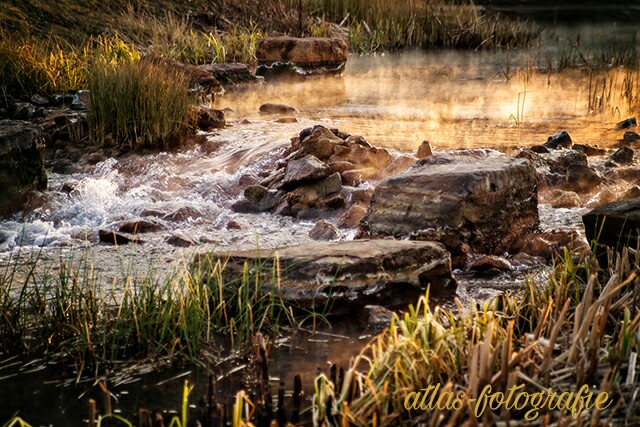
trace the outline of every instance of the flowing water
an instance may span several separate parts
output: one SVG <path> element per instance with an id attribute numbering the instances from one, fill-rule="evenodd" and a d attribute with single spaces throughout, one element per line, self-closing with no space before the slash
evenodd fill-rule
<path id="1" fill-rule="evenodd" d="M 105 277 L 122 273 L 145 271 L 151 263 L 161 272 L 170 271 L 194 253 L 209 249 L 272 247 L 306 242 L 313 223 L 269 214 L 235 214 L 229 207 L 242 196 L 243 183 L 272 171 L 291 139 L 306 127 L 321 124 L 364 136 L 372 145 L 413 154 L 423 140 L 429 140 L 436 151 L 465 148 L 488 147 L 511 153 L 518 147 L 544 143 L 548 136 L 566 129 L 574 142 L 614 147 L 623 135 L 614 124 L 633 113 L 618 92 L 611 96 L 610 106 L 597 113 L 589 109 L 589 73 L 579 69 L 556 74 L 537 69 L 558 56 L 573 30 L 543 33 L 547 44 L 530 49 L 501 52 L 470 52 L 434 51 L 366 56 L 351 55 L 344 76 L 272 83 L 244 91 L 228 93 L 216 101 L 215 108 L 228 108 L 228 127 L 204 135 L 207 142 L 174 153 L 132 154 L 106 160 L 72 175 L 50 173 L 45 205 L 24 216 L 19 214 L 0 223 L 0 259 L 6 266 L 17 251 L 38 251 L 44 260 L 55 260 L 87 250 L 96 258 L 96 270 Z M 0 422 L 17 410 L 43 424 L 70 425 L 69 419 L 83 419 L 88 383 L 73 387 L 61 387 L 58 373 L 37 364 L 16 370 L 10 362 L 0 365 Z M 344 366 L 372 334 L 348 329 L 345 338 L 317 337 L 298 346 L 290 344 L 274 356 L 273 374 L 290 384 L 292 374 L 313 372 L 331 361 L 339 361 Z M 178 408 L 181 378 L 162 383 L 181 369 L 133 377 L 137 383 L 116 387 L 115 392 L 125 413 L 140 404 L 158 408 Z M 143 234 L 144 243 L 116 248 L 98 242 L 98 229 L 111 229 L 121 222 L 139 219 L 143 215 L 159 216 L 164 230 Z M 527 271 L 499 280 L 481 281 L 461 275 L 460 295 L 464 300 L 487 298 L 502 290 L 519 286 Z M 540 205 L 542 228 L 566 227 L 580 230 L 580 215 L 585 209 L 556 209 Z M 299 110 L 296 123 L 277 123 L 273 117 L 258 114 L 258 106 L 266 102 L 290 104 Z M 631 30 L 616 28 L 614 35 L 605 26 L 590 28 L 591 42 L 632 39 Z M 190 239 L 195 246 L 185 249 L 173 247 L 166 240 L 175 234 Z M 207 376 L 198 370 L 189 377 L 196 383 L 196 396 L 203 393 Z M 624 69 L 612 73 L 618 83 L 625 77 Z M 353 239 L 354 231 L 342 230 L 342 239 Z M 43 413 L 46 406 L 47 416 L 40 418 L 33 412 Z"/>

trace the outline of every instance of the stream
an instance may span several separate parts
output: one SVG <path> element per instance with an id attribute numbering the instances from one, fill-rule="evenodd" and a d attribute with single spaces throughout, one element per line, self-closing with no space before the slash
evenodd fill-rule
<path id="1" fill-rule="evenodd" d="M 631 28 L 592 25 L 587 29 L 580 27 L 544 31 L 540 47 L 509 51 L 427 51 L 350 56 L 344 76 L 271 83 L 242 91 L 230 91 L 216 100 L 214 108 L 227 109 L 227 128 L 203 134 L 207 142 L 170 153 L 136 153 L 104 160 L 75 174 L 49 173 L 49 185 L 43 206 L 27 214 L 0 221 L 0 265 L 9 269 L 17 254 L 37 253 L 46 262 L 54 263 L 87 252 L 95 259 L 96 272 L 108 283 L 112 274 L 143 274 L 151 268 L 162 277 L 195 254 L 208 250 L 270 248 L 308 242 L 313 222 L 271 214 L 238 214 L 229 209 L 242 195 L 244 181 L 272 170 L 291 140 L 299 131 L 317 124 L 364 136 L 371 145 L 413 154 L 424 140 L 429 140 L 435 152 L 482 147 L 513 153 L 520 147 L 539 145 L 556 132 L 568 131 L 574 142 L 615 148 L 623 134 L 614 125 L 632 114 L 619 94 L 612 94 L 611 106 L 595 113 L 589 109 L 589 73 L 580 68 L 554 74 L 544 71 L 545 64 L 562 53 L 577 30 L 585 34 L 580 49 L 586 51 L 598 45 L 632 40 Z M 73 367 L 65 367 L 62 381 L 59 366 L 52 369 L 40 361 L 19 368 L 10 361 L 0 361 L 0 424 L 18 411 L 34 425 L 84 425 L 87 398 L 97 388 L 88 378 L 73 386 Z M 361 326 L 338 325 L 325 336 L 308 334 L 299 345 L 289 340 L 273 354 L 272 376 L 290 388 L 293 375 L 303 373 L 314 374 L 319 366 L 326 372 L 329 361 L 347 367 L 349 361 L 374 335 Z M 182 382 L 187 376 L 196 387 L 193 396 L 198 397 L 206 392 L 207 370 L 177 366 L 165 371 L 132 374 L 132 382 L 113 387 L 117 409 L 129 417 L 138 405 L 175 411 L 179 407 Z M 547 266 L 486 280 L 459 273 L 458 297 L 463 301 L 484 300 L 506 289 L 517 289 L 528 274 L 544 276 Z M 144 234 L 144 243 L 116 247 L 98 243 L 98 231 L 145 216 L 158 217 L 163 229 Z M 539 208 L 542 229 L 569 228 L 582 232 L 581 216 L 588 208 L 556 209 L 542 202 Z M 277 117 L 261 115 L 258 107 L 266 102 L 288 104 L 299 110 L 294 123 L 276 123 Z M 194 243 L 183 249 L 166 242 L 175 235 Z M 342 229 L 340 239 L 353 239 L 356 231 Z M 612 72 L 617 82 L 624 78 L 624 70 Z M 305 377 L 305 388 L 310 386 L 313 377 Z M 625 191 L 623 182 L 614 191 Z"/>

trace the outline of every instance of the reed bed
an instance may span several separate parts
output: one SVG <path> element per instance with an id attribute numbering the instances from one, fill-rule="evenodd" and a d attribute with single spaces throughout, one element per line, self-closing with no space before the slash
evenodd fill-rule
<path id="1" fill-rule="evenodd" d="M 204 349 L 222 344 L 232 350 L 248 349 L 255 335 L 260 332 L 272 337 L 282 325 L 298 326 L 291 313 L 298 307 L 285 303 L 256 278 L 266 277 L 258 269 L 254 275 L 247 266 L 242 277 L 231 278 L 224 274 L 225 260 L 219 259 L 195 269 L 187 262 L 164 280 L 157 280 L 151 270 L 146 274 L 134 275 L 125 271 L 110 279 L 97 275 L 87 253 L 78 259 L 51 266 L 44 265 L 38 258 L 15 258 L 0 276 L 0 353 L 5 357 L 20 355 L 27 358 L 35 354 L 49 354 L 55 360 L 72 360 L 80 371 L 90 368 L 96 372 L 118 361 L 144 360 L 151 357 L 187 359 L 196 362 Z"/>
<path id="2" fill-rule="evenodd" d="M 608 270 L 600 271 L 594 256 L 574 265 L 569 254 L 557 262 L 545 286 L 528 280 L 524 289 L 514 295 L 503 294 L 477 307 L 458 306 L 457 314 L 439 307 L 429 308 L 428 294 L 402 315 L 395 315 L 390 326 L 364 349 L 346 373 L 343 388 L 333 390 L 334 385 L 324 381 L 316 394 L 318 402 L 314 407 L 319 426 L 323 421 L 329 426 L 334 418 L 338 425 L 414 425 L 417 421 L 431 426 L 460 425 L 606 425 L 614 419 L 633 424 L 640 420 L 640 410 L 634 397 L 640 388 L 636 360 L 640 345 L 640 292 L 638 288 L 638 252 L 625 249 Z M 575 392 L 584 384 L 596 393 L 607 392 L 614 402 L 608 410 L 580 410 L 575 416 L 568 411 L 540 410 L 532 420 L 525 419 L 525 413 L 535 407 L 488 410 L 478 419 L 474 413 L 474 404 L 486 386 L 491 386 L 493 391 L 506 392 L 513 387 L 532 393 L 547 389 L 556 393 Z M 454 408 L 421 407 L 412 400 L 408 409 L 404 401 L 410 392 L 419 392 L 440 383 L 439 396 L 447 392 L 461 393 L 461 406 Z"/>

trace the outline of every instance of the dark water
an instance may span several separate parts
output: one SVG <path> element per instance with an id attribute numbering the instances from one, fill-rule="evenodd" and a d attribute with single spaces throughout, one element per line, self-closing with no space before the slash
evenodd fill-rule
<path id="1" fill-rule="evenodd" d="M 579 1 L 527 0 L 480 0 L 475 3 L 485 6 L 487 10 L 501 12 L 507 15 L 534 19 L 541 22 L 550 23 L 601 22 L 607 21 L 630 22 L 640 18 L 640 1 L 635 0 L 625 1 L 618 0 L 610 1 L 589 0 Z"/>

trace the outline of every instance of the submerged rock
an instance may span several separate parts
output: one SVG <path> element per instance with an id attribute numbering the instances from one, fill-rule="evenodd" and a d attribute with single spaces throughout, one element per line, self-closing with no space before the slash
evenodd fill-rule
<path id="1" fill-rule="evenodd" d="M 376 187 L 368 214 L 362 221 L 362 230 L 365 236 L 386 237 L 409 237 L 414 239 L 440 241 L 455 255 L 460 254 L 462 245 L 469 245 L 472 250 L 486 254 L 503 253 L 516 234 L 536 228 L 539 222 L 537 206 L 537 182 L 535 170 L 527 160 L 489 153 L 484 155 L 438 155 L 421 160 L 408 170 L 385 180 Z"/>
<path id="2" fill-rule="evenodd" d="M 297 303 L 304 307 L 331 307 L 331 314 L 353 313 L 370 304 L 383 305 L 388 307 L 403 305 L 424 292 L 425 287 L 431 286 L 431 295 L 451 294 L 455 291 L 456 283 L 451 274 L 451 257 L 442 245 L 432 242 L 385 240 L 357 240 L 341 242 L 318 242 L 270 250 L 261 249 L 207 254 L 200 266 L 216 265 L 210 258 L 218 258 L 227 261 L 223 274 L 226 281 L 230 285 L 242 277 L 245 263 L 249 265 L 249 273 L 253 279 L 256 274 L 263 278 L 262 282 L 266 292 L 276 291 L 284 300 Z M 276 256 L 280 267 L 280 283 L 273 282 L 273 270 Z"/>
<path id="3" fill-rule="evenodd" d="M 47 176 L 44 168 L 42 127 L 24 121 L 0 120 L 0 217 L 14 213 L 21 210 L 27 202 L 32 192 L 45 190 L 47 186 Z"/>
<path id="4" fill-rule="evenodd" d="M 339 238 L 339 233 L 335 226 L 327 221 L 322 220 L 317 222 L 311 230 L 310 229 L 309 235 L 313 240 L 328 241 L 335 240 Z"/>
<path id="5" fill-rule="evenodd" d="M 285 104 L 277 104 L 268 103 L 262 104 L 259 108 L 259 112 L 265 114 L 273 114 L 271 115 L 281 114 L 283 115 L 296 114 L 297 110 L 295 108 Z"/>
<path id="6" fill-rule="evenodd" d="M 637 132 L 629 131 L 624 133 L 623 137 L 623 141 L 629 143 L 631 143 L 640 140 L 640 136 Z"/>

